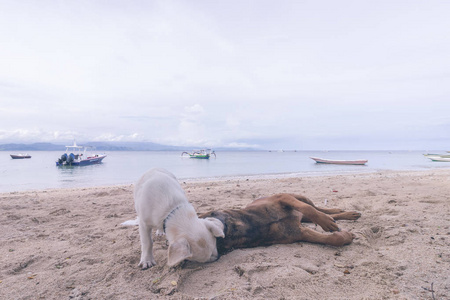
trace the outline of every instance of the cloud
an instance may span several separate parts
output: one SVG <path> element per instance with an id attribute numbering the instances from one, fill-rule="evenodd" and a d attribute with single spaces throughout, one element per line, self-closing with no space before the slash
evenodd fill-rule
<path id="1" fill-rule="evenodd" d="M 17 129 L 9 131 L 5 130 L 0 130 L 0 141 L 5 143 L 12 142 L 29 143 L 40 142 L 44 142 L 65 141 L 72 140 L 77 137 L 82 135 L 75 131 L 50 131 L 38 129 Z"/>
<path id="2" fill-rule="evenodd" d="M 352 139 L 361 141 L 360 147 L 370 147 L 372 139 L 384 139 L 390 143 L 402 136 L 428 143 L 427 137 L 443 138 L 439 145 L 446 147 L 450 86 L 449 65 L 450 41 L 441 37 L 449 35 L 450 22 L 447 13 L 450 3 L 437 1 L 432 4 L 416 1 L 406 4 L 402 2 L 376 3 L 361 2 L 349 7 L 330 1 L 323 3 L 292 1 L 282 6 L 266 1 L 257 4 L 245 1 L 192 3 L 161 1 L 145 1 L 129 3 L 89 1 L 73 2 L 67 1 L 52 5 L 35 2 L 0 1 L 0 26 L 7 29 L 0 36 L 0 141 L 43 141 L 63 139 L 92 140 L 151 141 L 176 145 L 257 145 L 280 148 L 321 145 L 331 148 L 348 144 Z"/>
<path id="3" fill-rule="evenodd" d="M 186 145 L 193 145 L 195 146 L 204 144 L 208 140 L 204 137 L 208 135 L 207 131 L 208 129 L 204 121 L 205 109 L 199 104 L 195 104 L 191 106 L 186 106 L 184 109 L 184 113 L 181 114 L 179 123 L 178 127 L 177 142 Z"/>
<path id="4" fill-rule="evenodd" d="M 197 116 L 202 114 L 205 113 L 205 109 L 199 104 L 194 104 L 193 106 L 189 106 L 185 107 L 185 112 L 189 115 L 195 115 Z"/>
<path id="5" fill-rule="evenodd" d="M 139 141 L 143 141 L 145 137 L 138 133 L 134 133 L 129 135 L 118 135 L 110 133 L 106 133 L 108 134 L 102 134 L 98 136 L 91 137 L 88 141 L 99 141 L 120 142 L 128 142 Z"/>

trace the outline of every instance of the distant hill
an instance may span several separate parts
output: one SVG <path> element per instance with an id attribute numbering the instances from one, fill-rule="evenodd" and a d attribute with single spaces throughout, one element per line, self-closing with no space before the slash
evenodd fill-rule
<path id="1" fill-rule="evenodd" d="M 85 145 L 94 146 L 97 150 L 108 151 L 161 151 L 180 150 L 184 150 L 185 147 L 172 146 L 159 144 L 148 142 L 90 142 L 83 144 Z"/>
<path id="2" fill-rule="evenodd" d="M 13 143 L 9 144 L 0 144 L 0 151 L 52 151 L 65 150 L 65 146 L 63 145 L 57 145 L 49 143 L 44 143 L 22 144 L 18 144 Z"/>
<path id="3" fill-rule="evenodd" d="M 203 147 L 171 146 L 148 142 L 88 142 L 86 143 L 79 143 L 79 145 L 95 147 L 97 151 L 189 151 L 195 149 L 200 149 Z M 11 143 L 9 144 L 0 144 L 0 151 L 64 151 L 66 144 L 39 143 L 25 144 Z M 222 148 L 214 148 L 214 150 L 220 150 L 224 151 L 231 150 L 253 150 L 249 148 L 245 149 L 226 148 L 220 147 Z"/>

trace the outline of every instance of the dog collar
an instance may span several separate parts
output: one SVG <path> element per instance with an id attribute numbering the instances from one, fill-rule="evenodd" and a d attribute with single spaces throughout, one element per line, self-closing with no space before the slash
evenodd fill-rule
<path id="1" fill-rule="evenodd" d="M 163 222 L 163 231 L 165 234 L 166 230 L 166 223 L 167 221 L 175 212 L 177 210 L 182 206 L 185 204 L 181 204 L 176 207 L 170 212 L 169 213 L 166 217 Z"/>

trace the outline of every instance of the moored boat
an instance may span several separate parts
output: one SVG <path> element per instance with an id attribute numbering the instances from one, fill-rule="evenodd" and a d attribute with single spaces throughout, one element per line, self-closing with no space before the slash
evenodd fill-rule
<path id="1" fill-rule="evenodd" d="M 31 155 L 27 154 L 24 154 L 20 153 L 18 154 L 10 154 L 11 158 L 14 159 L 27 159 L 31 158 Z"/>
<path id="2" fill-rule="evenodd" d="M 424 154 L 424 156 L 433 161 L 444 162 L 450 162 L 450 154 Z"/>
<path id="3" fill-rule="evenodd" d="M 433 161 L 438 162 L 450 162 L 450 157 L 427 157 Z"/>
<path id="4" fill-rule="evenodd" d="M 56 166 L 82 166 L 101 163 L 106 156 L 105 154 L 88 154 L 87 152 L 93 150 L 93 147 L 85 146 L 78 146 L 75 141 L 72 146 L 66 146 L 66 151 L 56 162 Z"/>
<path id="5" fill-rule="evenodd" d="M 213 154 L 215 158 L 216 156 L 215 152 L 210 149 L 201 149 L 203 150 L 198 150 L 191 152 L 193 153 L 183 152 L 181 155 L 182 157 L 186 155 L 187 154 L 190 158 L 205 159 L 209 159 Z"/>
<path id="6" fill-rule="evenodd" d="M 314 157 L 309 157 L 318 163 L 329 164 L 352 165 L 364 165 L 369 161 L 365 159 L 349 160 L 337 160 L 320 158 Z"/>

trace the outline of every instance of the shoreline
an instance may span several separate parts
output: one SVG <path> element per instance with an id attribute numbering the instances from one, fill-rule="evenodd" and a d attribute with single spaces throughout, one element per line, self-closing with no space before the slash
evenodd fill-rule
<path id="1" fill-rule="evenodd" d="M 181 182 L 183 181 L 188 182 L 217 182 L 233 180 L 272 180 L 292 178 L 311 177 L 328 177 L 339 176 L 362 175 L 366 175 L 386 173 L 399 173 L 403 174 L 408 173 L 416 173 L 431 172 L 435 171 L 439 172 L 441 171 L 445 172 L 446 170 L 450 175 L 450 169 L 444 168 L 435 168 L 431 169 L 427 169 L 419 170 L 415 169 L 407 170 L 386 170 L 382 169 L 372 170 L 368 170 L 364 172 L 358 171 L 353 170 L 344 172 L 341 170 L 334 172 L 297 172 L 281 173 L 259 174 L 240 175 L 226 176 L 208 177 L 198 178 L 184 178 L 178 180 Z"/>
<path id="2" fill-rule="evenodd" d="M 352 244 L 344 247 L 333 247 L 304 243 L 235 250 L 223 256 L 216 262 L 205 264 L 187 262 L 175 268 L 167 268 L 167 248 L 164 238 L 156 238 L 154 248 L 157 266 L 145 271 L 139 270 L 140 248 L 138 228 L 119 226 L 124 221 L 134 219 L 133 184 L 105 186 L 55 189 L 0 193 L 0 294 L 9 299 L 49 298 L 94 299 L 211 299 L 265 299 L 269 298 L 304 299 L 359 299 L 363 298 L 416 299 L 432 299 L 431 285 L 435 299 L 441 299 L 450 293 L 450 257 L 448 250 L 450 243 L 450 169 L 434 169 L 419 171 L 384 171 L 338 175 L 261 178 L 253 176 L 227 177 L 220 180 L 179 180 L 188 198 L 198 213 L 223 209 L 239 209 L 259 197 L 282 192 L 304 194 L 318 206 L 334 207 L 362 212 L 362 217 L 356 221 L 338 221 L 339 226 L 354 233 L 356 237 Z M 306 224 L 319 231 L 318 227 Z"/>
<path id="3" fill-rule="evenodd" d="M 375 170 L 371 169 L 363 172 L 355 170 L 344 171 L 340 170 L 335 172 L 331 171 L 327 172 L 300 172 L 278 173 L 257 174 L 239 175 L 229 175 L 210 177 L 177 178 L 179 182 L 200 183 L 231 181 L 236 180 L 236 181 L 247 180 L 272 180 L 292 178 L 313 177 L 326 177 L 341 176 L 362 175 L 360 176 L 382 173 L 402 173 L 400 174 L 409 173 L 440 172 L 450 172 L 450 168 L 443 167 L 441 168 L 420 169 L 400 170 L 391 170 L 379 169 Z M 39 189 L 41 188 L 26 190 L 21 190 L 0 192 L 0 195 L 5 194 L 32 193 L 36 193 L 45 191 L 62 190 L 92 189 L 101 188 L 134 186 L 134 182 L 129 183 L 107 184 L 88 186 L 71 187 L 69 188 L 63 187 L 47 188 Z"/>

